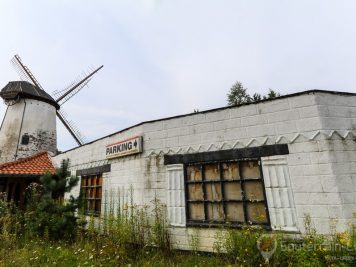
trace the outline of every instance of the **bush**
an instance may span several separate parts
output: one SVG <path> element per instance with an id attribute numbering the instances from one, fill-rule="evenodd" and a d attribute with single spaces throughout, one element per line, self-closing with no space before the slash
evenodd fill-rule
<path id="1" fill-rule="evenodd" d="M 70 197 L 69 201 L 64 201 L 64 194 L 69 191 L 78 184 L 78 177 L 69 177 L 68 166 L 69 168 L 69 161 L 63 160 L 60 167 L 55 174 L 48 173 L 40 177 L 41 185 L 32 183 L 27 189 L 27 198 L 28 202 L 25 215 L 26 229 L 31 236 L 35 235 L 56 240 L 64 238 L 69 239 L 75 236 L 77 224 L 77 218 L 75 214 L 79 206 L 79 198 Z"/>

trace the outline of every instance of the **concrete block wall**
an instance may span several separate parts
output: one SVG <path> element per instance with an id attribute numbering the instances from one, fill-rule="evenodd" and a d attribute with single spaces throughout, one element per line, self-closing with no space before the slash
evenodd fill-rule
<path id="1" fill-rule="evenodd" d="M 84 146 L 59 155 L 54 159 L 58 164 L 62 158 L 70 158 L 73 171 L 103 164 L 108 162 L 105 158 L 105 146 L 112 143 L 137 135 L 143 135 L 143 154 L 110 160 L 112 171 L 104 177 L 104 188 L 115 190 L 126 190 L 131 184 L 135 193 L 134 200 L 137 204 L 148 204 L 156 195 L 167 203 L 167 173 L 163 161 L 163 154 L 181 154 L 265 145 L 265 144 L 288 143 L 290 154 L 286 156 L 297 217 L 297 228 L 303 232 L 303 222 L 306 212 L 310 215 L 318 231 L 324 233 L 329 231 L 329 220 L 337 215 L 345 216 L 348 211 L 353 209 L 355 199 L 346 188 L 342 189 L 348 182 L 355 191 L 355 172 L 354 155 L 349 157 L 348 163 L 344 162 L 345 158 L 344 150 L 354 152 L 354 140 L 352 136 L 355 132 L 355 115 L 353 105 L 356 100 L 355 95 L 350 98 L 339 95 L 315 92 L 237 107 L 223 109 L 145 123 Z M 172 227 L 172 237 L 182 249 L 189 246 L 189 235 L 187 231 L 192 231 L 184 227 Z M 203 243 L 212 246 L 211 239 L 214 234 L 214 229 L 196 229 Z M 343 145 L 344 139 L 339 135 L 350 130 L 350 145 Z M 344 123 L 336 123 L 329 117 L 335 112 Z M 348 216 L 341 219 L 340 230 L 344 229 Z M 345 111 L 341 106 L 351 106 Z M 345 165 L 349 173 L 345 173 Z"/>

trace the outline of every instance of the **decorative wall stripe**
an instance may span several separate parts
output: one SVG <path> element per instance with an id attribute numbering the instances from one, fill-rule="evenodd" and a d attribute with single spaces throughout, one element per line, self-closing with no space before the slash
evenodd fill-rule
<path id="1" fill-rule="evenodd" d="M 331 131 L 321 131 L 319 130 L 309 136 L 306 134 L 302 134 L 298 133 L 291 138 L 289 138 L 286 136 L 278 136 L 277 138 L 267 137 L 257 138 L 253 138 L 245 144 L 238 140 L 230 144 L 226 142 L 220 143 L 213 143 L 207 146 L 200 144 L 196 146 L 181 147 L 175 150 L 171 148 L 165 150 L 151 151 L 147 156 L 161 155 L 188 154 L 202 152 L 207 152 L 219 150 L 225 150 L 230 149 L 251 147 L 260 146 L 268 144 L 291 144 L 300 142 L 311 141 L 315 141 L 318 137 L 323 138 L 328 141 L 334 137 L 340 138 L 342 140 L 349 138 L 351 139 L 356 137 L 356 133 L 352 131 L 347 131 L 343 132 L 333 130 Z"/>

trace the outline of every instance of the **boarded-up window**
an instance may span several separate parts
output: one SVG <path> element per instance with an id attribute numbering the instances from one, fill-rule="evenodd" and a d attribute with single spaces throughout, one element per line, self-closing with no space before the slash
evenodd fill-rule
<path id="1" fill-rule="evenodd" d="M 188 224 L 217 224 L 228 223 L 232 225 L 237 224 L 256 224 L 269 225 L 265 192 L 259 160 L 246 160 L 242 161 L 238 161 L 198 164 L 190 164 L 186 165 L 186 178 L 187 218 Z"/>
<path id="2" fill-rule="evenodd" d="M 85 214 L 89 215 L 93 214 L 94 215 L 99 215 L 101 210 L 102 192 L 102 174 L 98 174 L 96 175 L 82 176 L 81 181 L 81 193 L 83 201 Z"/>

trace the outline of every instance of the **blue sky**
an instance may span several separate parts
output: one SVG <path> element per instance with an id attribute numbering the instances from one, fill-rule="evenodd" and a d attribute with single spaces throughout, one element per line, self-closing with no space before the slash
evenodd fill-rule
<path id="1" fill-rule="evenodd" d="M 86 87 L 62 107 L 89 141 L 143 121 L 191 112 L 195 109 L 203 110 L 226 105 L 226 95 L 230 87 L 238 80 L 246 86 L 251 94 L 255 92 L 266 93 L 270 87 L 284 94 L 311 89 L 320 89 L 356 92 L 355 64 L 356 60 L 356 1 L 300 0 L 296 1 L 274 0 L 235 1 L 197 0 L 108 0 L 96 1 L 42 0 L 32 1 L 0 0 L 0 87 L 5 86 L 8 81 L 20 79 L 10 63 L 12 55 L 19 54 L 35 75 L 47 92 L 63 89 L 89 68 L 103 64 L 103 68 Z M 76 146 L 71 137 L 58 122 L 58 142 L 60 151 Z M 6 106 L 0 102 L 0 119 L 4 114 Z"/>

